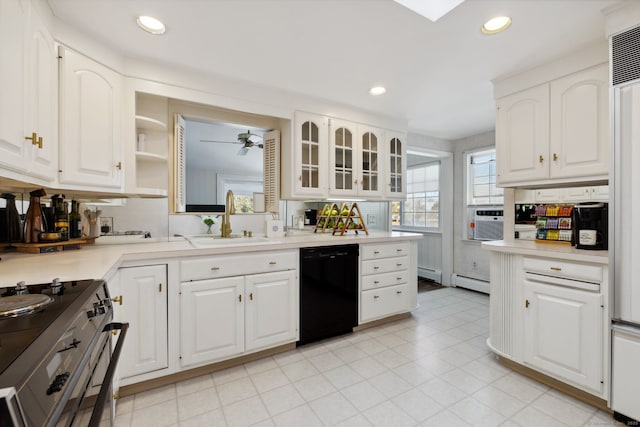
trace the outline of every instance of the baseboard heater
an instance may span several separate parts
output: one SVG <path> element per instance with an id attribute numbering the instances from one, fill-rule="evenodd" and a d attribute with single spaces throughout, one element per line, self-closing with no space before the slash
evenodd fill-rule
<path id="1" fill-rule="evenodd" d="M 422 267 L 418 267 L 418 276 L 427 279 L 431 280 L 437 283 L 442 284 L 442 274 L 440 270 L 436 270 Z"/>
<path id="2" fill-rule="evenodd" d="M 484 293 L 489 294 L 490 292 L 490 285 L 488 281 L 481 280 L 464 276 L 458 275 L 453 272 L 451 283 L 453 286 L 460 287 Z"/>

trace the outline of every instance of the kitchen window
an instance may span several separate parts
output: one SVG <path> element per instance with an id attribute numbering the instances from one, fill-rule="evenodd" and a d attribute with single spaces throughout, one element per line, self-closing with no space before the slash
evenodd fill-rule
<path id="1" fill-rule="evenodd" d="M 392 225 L 396 226 L 427 229 L 438 229 L 440 226 L 440 218 L 439 214 L 440 198 L 439 184 L 440 166 L 439 161 L 427 164 L 408 168 L 407 173 L 407 198 L 403 201 L 392 202 Z"/>
<path id="2" fill-rule="evenodd" d="M 468 196 L 467 203 L 469 206 L 476 205 L 502 205 L 504 200 L 503 195 L 503 189 L 496 187 L 496 153 L 494 149 L 471 152 L 467 154 L 467 192 Z"/>

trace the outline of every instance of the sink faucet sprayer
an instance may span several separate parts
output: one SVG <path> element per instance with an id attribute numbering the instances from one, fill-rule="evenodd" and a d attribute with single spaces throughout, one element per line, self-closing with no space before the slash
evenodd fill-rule
<path id="1" fill-rule="evenodd" d="M 225 213 L 223 219 L 221 227 L 221 237 L 226 238 L 230 237 L 232 231 L 230 221 L 230 215 L 235 213 L 235 209 L 234 196 L 232 191 L 228 190 L 226 194 L 225 207 Z"/>

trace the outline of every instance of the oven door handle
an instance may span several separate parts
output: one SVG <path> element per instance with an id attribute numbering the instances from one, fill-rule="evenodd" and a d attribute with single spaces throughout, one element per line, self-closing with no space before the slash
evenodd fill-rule
<path id="1" fill-rule="evenodd" d="M 107 394 L 110 393 L 111 385 L 122 348 L 129 325 L 128 323 L 121 323 L 114 322 L 104 325 L 103 332 L 110 332 L 114 330 L 120 330 L 121 332 L 112 355 L 95 404 L 88 427 L 96 427 L 100 425 L 101 418 L 105 403 L 107 399 Z"/>

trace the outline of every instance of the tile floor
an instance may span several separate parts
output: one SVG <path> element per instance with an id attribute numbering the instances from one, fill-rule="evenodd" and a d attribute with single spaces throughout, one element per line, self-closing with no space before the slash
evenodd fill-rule
<path id="1" fill-rule="evenodd" d="M 485 342 L 488 335 L 488 296 L 458 288 L 445 288 L 418 294 L 420 307 L 410 318 L 298 348 L 289 352 L 121 399 L 118 404 L 116 425 L 129 427 L 192 426 L 385 426 L 605 426 L 616 424 L 609 415 L 508 370 L 498 363 L 487 348 Z"/>

